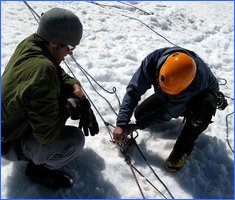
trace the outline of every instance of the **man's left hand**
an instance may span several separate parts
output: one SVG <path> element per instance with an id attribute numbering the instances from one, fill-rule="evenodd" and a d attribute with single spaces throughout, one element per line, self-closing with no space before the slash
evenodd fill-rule
<path id="1" fill-rule="evenodd" d="M 90 131 L 90 135 L 93 136 L 97 134 L 98 134 L 99 130 L 99 128 L 98 124 L 96 120 L 96 118 L 91 108 L 85 109 L 87 108 L 83 109 L 82 114 L 80 119 L 79 128 L 82 129 L 83 129 L 85 136 L 88 136 Z"/>
<path id="2" fill-rule="evenodd" d="M 80 85 L 76 84 L 74 84 L 73 87 L 73 94 L 78 98 L 81 100 L 85 99 L 86 98 L 84 94 Z"/>

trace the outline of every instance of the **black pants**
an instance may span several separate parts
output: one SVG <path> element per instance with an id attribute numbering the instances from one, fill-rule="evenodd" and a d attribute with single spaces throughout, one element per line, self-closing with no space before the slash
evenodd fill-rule
<path id="1" fill-rule="evenodd" d="M 185 117 L 186 121 L 184 125 L 183 129 L 174 146 L 175 150 L 185 153 L 190 154 L 194 147 L 195 142 L 200 134 L 206 129 L 211 122 L 212 115 L 214 115 L 216 111 L 217 102 L 216 101 L 216 96 L 213 92 L 209 91 L 205 91 L 195 96 L 187 105 L 188 109 L 186 111 L 183 115 Z M 163 121 L 168 121 L 172 118 L 165 112 L 164 103 L 159 97 L 157 94 L 153 94 L 139 105 L 136 109 L 134 114 L 135 114 L 136 121 L 140 128 L 145 128 L 153 124 L 162 122 Z"/>

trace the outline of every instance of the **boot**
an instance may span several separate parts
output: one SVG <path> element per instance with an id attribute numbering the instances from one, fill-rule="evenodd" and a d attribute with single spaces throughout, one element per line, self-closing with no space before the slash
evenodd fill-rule
<path id="1" fill-rule="evenodd" d="M 173 149 L 171 153 L 167 159 L 165 163 L 165 168 L 169 171 L 177 171 L 183 167 L 189 155 L 185 153 L 179 152 L 181 151 L 177 151 Z"/>
<path id="2" fill-rule="evenodd" d="M 72 187 L 74 181 L 73 180 L 71 176 L 59 170 L 53 170 L 49 169 L 43 165 L 35 165 L 34 163 L 30 162 L 27 165 L 25 172 L 26 175 L 31 179 L 35 181 L 48 187 L 57 189 L 60 188 Z"/>

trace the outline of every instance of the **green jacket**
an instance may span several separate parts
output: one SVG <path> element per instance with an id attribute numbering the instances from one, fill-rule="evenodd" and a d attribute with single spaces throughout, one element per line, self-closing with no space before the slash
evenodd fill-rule
<path id="1" fill-rule="evenodd" d="M 69 117 L 69 113 L 65 106 L 66 98 L 71 97 L 73 94 L 72 85 L 76 83 L 80 85 L 79 81 L 71 77 L 59 66 L 55 64 L 44 43 L 36 34 L 34 34 L 24 40 L 19 44 L 6 67 L 2 77 L 2 138 L 3 142 L 12 141 L 18 138 L 28 132 L 32 133 L 39 143 L 44 144 L 50 143 L 52 141 L 59 135 Z"/>

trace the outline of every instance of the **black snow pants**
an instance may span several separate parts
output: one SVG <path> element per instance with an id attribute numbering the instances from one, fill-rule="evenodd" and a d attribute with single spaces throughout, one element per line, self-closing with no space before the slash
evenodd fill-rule
<path id="1" fill-rule="evenodd" d="M 194 147 L 195 142 L 200 134 L 206 129 L 211 122 L 212 115 L 215 115 L 217 105 L 216 94 L 211 91 L 203 91 L 190 100 L 187 105 L 187 109 L 183 116 L 186 121 L 182 130 L 174 146 L 174 150 L 184 153 L 190 154 Z M 143 129 L 148 127 L 156 123 L 159 123 L 163 121 L 169 121 L 171 118 L 164 109 L 163 102 L 159 98 L 158 94 L 153 94 L 148 98 L 141 103 L 135 110 L 134 114 L 136 119 L 136 123 Z"/>

